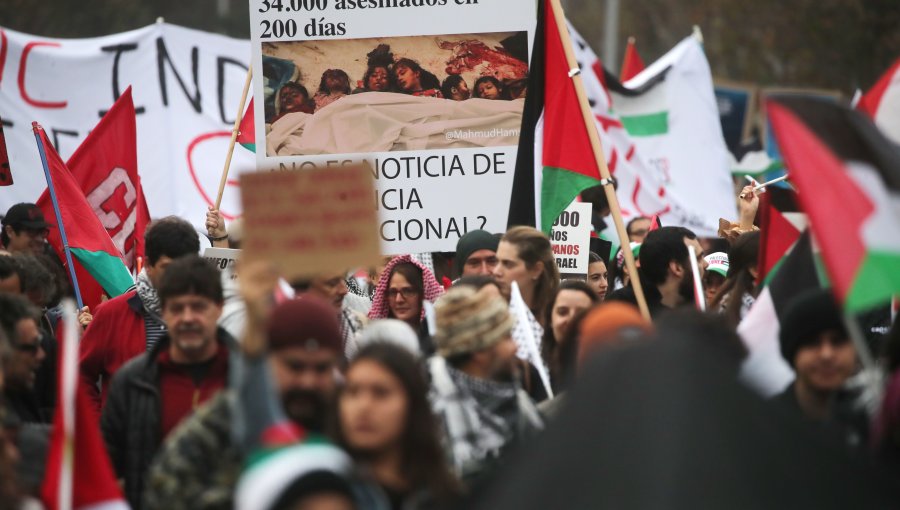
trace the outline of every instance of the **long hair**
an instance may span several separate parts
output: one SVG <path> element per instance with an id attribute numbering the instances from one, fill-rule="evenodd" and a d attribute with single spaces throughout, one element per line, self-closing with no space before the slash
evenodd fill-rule
<path id="1" fill-rule="evenodd" d="M 533 302 L 528 305 L 537 320 L 543 319 L 543 312 L 555 296 L 559 283 L 559 275 L 549 238 L 542 232 L 532 227 L 524 226 L 518 226 L 510 229 L 500 239 L 516 246 L 519 258 L 525 262 L 526 268 L 531 269 L 540 261 L 543 265 L 543 270 L 535 286 Z"/>
<path id="2" fill-rule="evenodd" d="M 586 295 L 590 300 L 592 305 L 599 304 L 599 297 L 588 284 L 582 280 L 570 279 L 561 282 L 545 310 L 544 318 L 545 325 L 541 348 L 542 357 L 550 370 L 555 383 L 562 380 L 562 373 L 564 368 L 559 355 L 563 347 L 562 343 L 568 335 L 564 333 L 564 338 L 556 338 L 552 326 L 552 316 L 556 301 L 562 291 L 569 290 L 580 292 Z M 571 330 L 574 323 L 570 322 L 567 330 Z"/>
<path id="3" fill-rule="evenodd" d="M 357 364 L 363 361 L 374 362 L 392 374 L 401 384 L 406 395 L 408 406 L 406 416 L 406 422 L 400 444 L 402 461 L 401 473 L 407 483 L 415 489 L 427 489 L 432 497 L 440 501 L 453 496 L 458 492 L 458 484 L 448 469 L 441 441 L 440 429 L 428 399 L 428 388 L 423 369 L 408 351 L 396 345 L 384 343 L 373 343 L 362 348 L 348 367 L 348 372 Z M 348 443 L 340 426 L 336 434 L 337 442 L 356 459 L 366 458 L 368 452 L 356 450 Z"/>
<path id="4" fill-rule="evenodd" d="M 327 78 L 333 76 L 341 79 L 342 85 L 340 91 L 346 94 L 350 94 L 351 90 L 349 77 L 346 72 L 341 69 L 329 69 L 323 72 L 318 90 L 319 93 L 326 94 L 333 92 L 329 90 L 327 84 Z"/>
<path id="5" fill-rule="evenodd" d="M 727 295 L 728 297 L 725 307 L 724 314 L 729 324 L 735 326 L 741 321 L 740 313 L 744 294 L 749 293 L 756 298 L 755 281 L 749 270 L 757 265 L 760 240 L 760 235 L 758 231 L 743 234 L 737 238 L 729 250 L 728 254 L 729 268 L 726 278 L 711 304 L 712 309 L 719 308 Z"/>
<path id="6" fill-rule="evenodd" d="M 396 69 L 401 66 L 406 67 L 412 71 L 419 74 L 419 80 L 422 90 L 436 89 L 440 89 L 441 85 L 439 79 L 432 73 L 426 70 L 417 62 L 408 58 L 402 58 L 395 62 L 393 68 Z"/>

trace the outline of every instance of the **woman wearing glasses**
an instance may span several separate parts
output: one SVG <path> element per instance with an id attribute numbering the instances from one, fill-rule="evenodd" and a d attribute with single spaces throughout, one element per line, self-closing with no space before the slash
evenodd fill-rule
<path id="1" fill-rule="evenodd" d="M 420 333 L 420 338 L 427 335 L 427 328 L 423 328 L 424 312 L 423 300 L 433 302 L 444 293 L 444 289 L 437 281 L 431 270 L 409 255 L 402 255 L 392 259 L 382 272 L 374 294 L 372 307 L 368 315 L 370 320 L 392 318 L 406 322 L 416 331 Z M 430 345 L 423 345 L 423 351 L 429 353 L 433 350 Z"/>

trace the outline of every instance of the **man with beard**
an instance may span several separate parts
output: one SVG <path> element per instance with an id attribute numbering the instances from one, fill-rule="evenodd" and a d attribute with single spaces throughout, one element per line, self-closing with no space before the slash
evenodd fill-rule
<path id="1" fill-rule="evenodd" d="M 435 303 L 437 355 L 427 360 L 431 383 L 430 398 L 435 414 L 439 416 L 443 425 L 445 450 L 451 467 L 462 480 L 474 488 L 491 476 L 511 447 L 544 427 L 532 400 L 518 385 L 514 376 L 517 364 L 516 346 L 511 337 L 513 321 L 505 301 L 487 286 L 479 290 L 467 286 L 453 287 Z"/>
<path id="2" fill-rule="evenodd" d="M 118 477 L 123 479 L 126 498 L 133 509 L 141 508 L 144 476 L 163 439 L 187 416 L 203 403 L 226 386 L 229 368 L 229 350 L 236 348 L 236 342 L 227 332 L 216 325 L 222 310 L 223 294 L 219 272 L 207 261 L 194 254 L 172 261 L 162 278 L 158 290 L 163 320 L 167 326 L 167 333 L 147 352 L 126 363 L 113 378 L 101 420 L 101 427 L 109 455 Z"/>
<path id="3" fill-rule="evenodd" d="M 276 279 L 270 270 L 257 263 L 242 268 L 241 292 L 247 306 L 247 327 L 241 344 L 245 357 L 237 386 L 225 391 L 201 408 L 168 439 L 148 474 L 144 505 L 145 510 L 233 509 L 234 488 L 239 478 L 248 449 L 244 439 L 254 434 L 252 429 L 263 413 L 273 414 L 265 391 L 249 391 L 259 373 L 259 360 L 266 361 L 281 408 L 273 411 L 278 415 L 282 410 L 289 420 L 309 433 L 324 433 L 328 428 L 332 402 L 337 386 L 336 374 L 343 355 L 343 344 L 338 318 L 331 303 L 309 294 L 282 303 L 269 313 Z"/>
<path id="4" fill-rule="evenodd" d="M 664 311 L 693 303 L 694 297 L 694 285 L 689 256 L 688 246 L 694 247 L 702 280 L 707 263 L 702 256 L 702 250 L 695 234 L 684 227 L 663 227 L 649 233 L 641 246 L 639 257 L 640 261 L 639 274 L 649 310 L 654 318 Z M 608 300 L 629 302 L 637 307 L 637 303 L 632 286 L 627 286 L 609 295 Z"/>
<path id="5" fill-rule="evenodd" d="M 346 272 L 322 273 L 306 279 L 296 279 L 291 282 L 291 286 L 298 296 L 306 294 L 318 297 L 332 305 L 334 312 L 338 317 L 342 336 L 344 360 L 350 360 L 357 352 L 356 335 L 362 331 L 368 313 L 372 305 L 371 300 L 365 297 L 351 293 L 347 285 Z"/>

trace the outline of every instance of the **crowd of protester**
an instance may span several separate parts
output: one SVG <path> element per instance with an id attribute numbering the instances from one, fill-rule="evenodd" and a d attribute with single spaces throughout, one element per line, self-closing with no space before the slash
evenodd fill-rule
<path id="1" fill-rule="evenodd" d="M 700 239 L 690 230 L 637 218 L 627 224 L 638 275 L 608 253 L 592 253 L 586 276 L 561 281 L 547 234 L 530 227 L 514 227 L 499 235 L 475 229 L 460 238 L 454 256 L 407 254 L 386 258 L 382 266 L 315 275 L 287 282 L 293 294 L 279 290 L 279 275 L 265 261 L 238 266 L 236 285 L 198 255 L 201 239 L 189 223 L 177 217 L 158 218 L 145 230 L 146 261 L 133 290 L 80 312 L 79 381 L 92 397 L 107 453 L 129 504 L 133 509 L 390 509 L 473 508 L 495 495 L 518 469 L 542 469 L 528 460 L 564 438 L 578 413 L 593 412 L 592 400 L 610 417 L 620 411 L 649 420 L 667 404 L 696 410 L 707 394 L 734 386 L 749 351 L 735 329 L 760 295 L 757 260 L 761 232 L 753 225 L 759 198 L 748 186 L 739 198 L 741 217 L 720 239 Z M 895 326 L 874 354 L 883 368 L 882 398 L 867 407 L 860 386 L 851 383 L 861 373 L 860 355 L 830 290 L 818 289 L 799 294 L 780 314 L 780 352 L 797 376 L 783 391 L 768 400 L 741 389 L 738 400 L 758 410 L 753 426 L 787 439 L 813 437 L 815 448 L 836 452 L 889 491 L 900 469 L 900 334 Z M 56 393 L 56 364 L 61 337 L 60 300 L 71 292 L 62 264 L 45 241 L 52 226 L 33 204 L 17 204 L 4 215 L 0 259 L 0 423 L 0 508 L 37 508 Z M 409 60 L 371 66 L 364 79 L 364 90 L 408 89 L 408 73 L 420 75 L 420 89 L 439 90 L 439 83 L 421 83 L 422 70 Z M 635 440 L 656 446 L 654 454 L 676 455 L 678 429 L 636 420 L 631 431 L 655 430 Z M 351 91 L 346 73 L 326 71 L 318 93 L 300 102 L 318 108 Z M 227 226 L 217 210 L 207 214 L 208 237 L 218 246 L 240 247 L 240 222 Z M 643 407 L 630 397 L 669 389 L 690 387 L 695 399 Z M 706 361 L 703 377 L 655 353 L 664 346 Z M 689 246 L 695 246 L 707 313 L 696 311 Z M 589 434 L 585 453 L 628 471 L 629 459 L 616 457 L 614 446 L 592 454 Z M 639 278 L 652 319 L 639 313 L 634 285 Z M 730 412 L 725 406 L 701 411 L 690 428 L 705 429 L 704 413 Z M 676 374 L 663 381 L 640 375 L 649 372 Z M 601 373 L 604 386 L 581 383 Z M 709 451 L 729 451 L 730 444 L 709 444 Z M 607 439 L 629 430 L 606 427 Z M 451 79 L 450 96 L 466 83 Z M 711 371 L 720 383 L 700 384 Z M 621 491 L 641 491 L 640 482 Z M 605 472 L 584 474 L 602 480 Z M 557 508 L 575 508 L 560 500 Z"/>

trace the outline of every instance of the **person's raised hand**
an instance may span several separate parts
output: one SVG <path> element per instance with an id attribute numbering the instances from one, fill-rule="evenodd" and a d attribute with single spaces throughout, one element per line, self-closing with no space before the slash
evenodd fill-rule
<path id="1" fill-rule="evenodd" d="M 741 229 L 748 230 L 752 229 L 754 220 L 756 216 L 759 205 L 759 195 L 754 189 L 754 185 L 748 185 L 743 188 L 739 196 L 739 224 Z"/>
<path id="2" fill-rule="evenodd" d="M 220 238 L 227 237 L 227 231 L 225 225 L 225 220 L 220 211 L 210 206 L 206 214 L 206 220 L 205 224 L 209 238 Z"/>
<path id="3" fill-rule="evenodd" d="M 249 263 L 242 263 L 240 275 L 240 293 L 245 305 L 246 313 L 246 322 L 244 336 L 241 346 L 246 356 L 258 356 L 264 353 L 267 347 L 267 334 L 268 322 L 274 306 L 274 294 L 278 279 L 278 275 L 274 267 L 271 263 L 263 261 L 256 261 Z"/>

